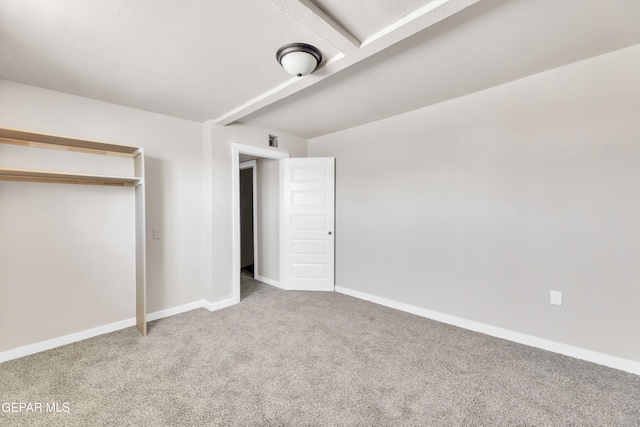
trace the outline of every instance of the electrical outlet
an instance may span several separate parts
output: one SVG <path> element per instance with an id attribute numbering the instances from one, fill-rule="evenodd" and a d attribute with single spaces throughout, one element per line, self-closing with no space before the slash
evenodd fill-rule
<path id="1" fill-rule="evenodd" d="M 561 291 L 557 291 L 551 290 L 550 293 L 550 304 L 555 305 L 561 306 L 562 304 L 562 293 Z"/>
<path id="2" fill-rule="evenodd" d="M 161 239 L 161 230 L 158 228 L 154 228 L 153 231 L 153 238 L 156 239 Z"/>

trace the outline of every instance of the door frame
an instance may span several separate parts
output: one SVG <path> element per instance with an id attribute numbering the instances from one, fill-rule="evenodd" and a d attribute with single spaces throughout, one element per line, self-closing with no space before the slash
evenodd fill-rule
<path id="1" fill-rule="evenodd" d="M 255 159 L 239 163 L 239 170 L 252 169 L 252 212 L 253 234 L 252 241 L 253 239 L 253 244 L 254 278 L 257 274 L 259 261 L 258 258 L 258 236 L 257 205 L 257 161 Z"/>
<path id="2" fill-rule="evenodd" d="M 273 149 L 231 142 L 232 160 L 232 244 L 232 279 L 233 303 L 240 303 L 240 297 L 240 211 L 239 207 L 240 199 L 239 193 L 240 189 L 240 180 L 239 171 L 240 163 L 239 158 L 241 153 L 269 159 L 277 160 L 291 157 L 289 153 Z M 280 276 L 282 276 L 282 260 L 280 260 Z M 282 188 L 278 188 L 280 198 L 282 198 Z M 282 242 L 280 238 L 280 253 L 282 253 Z M 281 215 L 282 213 L 282 207 L 280 207 Z"/>

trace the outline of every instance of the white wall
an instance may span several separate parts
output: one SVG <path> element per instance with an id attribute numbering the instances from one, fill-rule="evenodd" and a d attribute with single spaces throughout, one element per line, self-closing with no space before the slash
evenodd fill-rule
<path id="1" fill-rule="evenodd" d="M 134 255 L 133 190 L 113 187 L 12 182 L 0 182 L 0 324 L 0 351 L 14 348 L 134 317 Z M 203 128 L 201 124 L 11 82 L 0 80 L 0 126 L 144 147 L 146 156 L 148 311 L 152 312 L 203 299 L 202 264 L 202 196 L 203 174 L 202 150 Z M 77 154 L 46 150 L 46 156 L 32 156 L 33 151 L 18 152 L 25 148 L 5 146 L 0 154 L 2 166 L 19 161 L 24 166 L 48 168 L 57 162 L 71 162 L 73 167 L 94 169 L 104 158 L 97 156 L 73 157 Z M 153 227 L 162 228 L 162 240 L 151 239 Z M 63 154 L 70 154 L 73 160 L 60 160 Z"/>
<path id="2" fill-rule="evenodd" d="M 635 361 L 640 361 L 640 342 L 638 338 L 640 286 L 640 49 L 638 45 L 457 99 L 370 124 L 310 140 L 309 155 L 337 157 L 336 285 L 459 317 Z M 550 289 L 564 292 L 563 307 L 549 305 Z"/>
<path id="3" fill-rule="evenodd" d="M 218 302 L 232 298 L 233 293 L 232 240 L 232 231 L 231 156 L 231 142 L 268 148 L 268 134 L 278 136 L 279 151 L 288 152 L 293 157 L 305 157 L 307 153 L 307 140 L 241 124 L 232 125 L 224 127 L 216 125 L 211 120 L 204 123 L 204 144 L 203 151 L 206 161 L 210 160 L 209 165 L 205 167 L 204 199 L 204 268 L 205 298 L 212 302 Z"/>

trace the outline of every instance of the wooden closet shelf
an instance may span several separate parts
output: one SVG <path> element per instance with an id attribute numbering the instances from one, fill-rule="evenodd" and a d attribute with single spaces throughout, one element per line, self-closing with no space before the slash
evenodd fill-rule
<path id="1" fill-rule="evenodd" d="M 141 178 L 135 177 L 127 177 L 104 175 L 85 174 L 62 172 L 23 169 L 5 168 L 0 168 L 0 180 L 38 182 L 43 182 L 77 184 L 104 185 L 119 186 L 134 186 L 141 182 Z"/>
<path id="2" fill-rule="evenodd" d="M 29 132 L 16 129 L 6 128 L 0 128 L 0 142 L 10 144 L 42 148 L 54 149 L 78 152 L 126 157 L 135 157 L 139 151 L 138 147 L 125 146 L 87 140 L 83 140 L 55 135 Z"/>

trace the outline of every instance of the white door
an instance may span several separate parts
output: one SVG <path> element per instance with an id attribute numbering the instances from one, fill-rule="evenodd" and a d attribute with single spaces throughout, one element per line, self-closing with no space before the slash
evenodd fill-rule
<path id="1" fill-rule="evenodd" d="M 334 205 L 334 158 L 289 158 L 281 160 L 283 171 L 283 283 L 285 289 L 297 290 L 334 291 Z"/>

